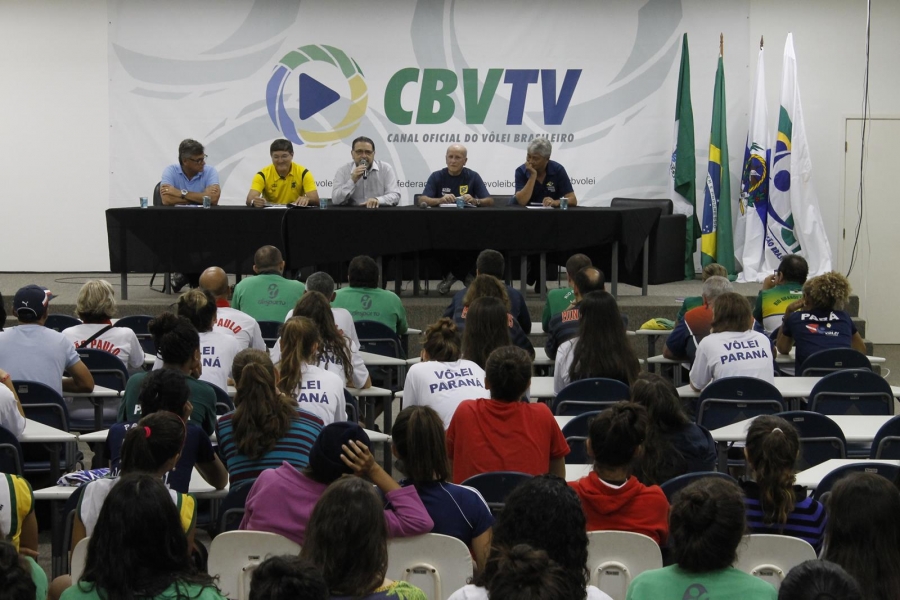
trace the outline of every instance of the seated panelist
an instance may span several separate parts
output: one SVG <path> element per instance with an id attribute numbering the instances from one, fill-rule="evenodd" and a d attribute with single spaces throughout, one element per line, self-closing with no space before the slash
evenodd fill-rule
<path id="1" fill-rule="evenodd" d="M 533 205 L 540 205 L 556 208 L 560 207 L 560 198 L 567 198 L 569 206 L 577 206 L 577 200 L 572 187 L 570 179 L 564 167 L 555 161 L 550 160 L 552 145 L 546 138 L 537 138 L 528 145 L 525 163 L 517 168 L 515 172 L 515 202 L 522 206 Z"/>
<path id="2" fill-rule="evenodd" d="M 437 206 L 443 204 L 454 204 L 457 197 L 462 197 L 467 204 L 475 206 L 493 206 L 493 201 L 480 175 L 476 172 L 465 167 L 467 160 L 467 149 L 459 144 L 454 144 L 448 147 L 445 158 L 447 167 L 434 172 L 429 176 L 422 194 L 419 198 L 419 203 L 423 202 L 430 206 Z"/>
<path id="3" fill-rule="evenodd" d="M 268 204 L 306 206 L 319 204 L 319 198 L 315 180 L 308 169 L 293 162 L 294 151 L 292 143 L 286 139 L 277 139 L 270 145 L 270 155 L 273 163 L 259 171 L 254 177 L 246 201 L 247 206 L 262 207 Z"/>
<path id="4" fill-rule="evenodd" d="M 337 205 L 363 205 L 369 208 L 377 208 L 381 206 L 396 206 L 401 198 L 396 176 L 392 166 L 385 161 L 375 160 L 375 151 L 374 142 L 369 138 L 361 136 L 352 141 L 351 157 L 352 161 L 341 166 L 335 175 L 332 192 L 332 204 Z"/>
<path id="5" fill-rule="evenodd" d="M 214 167 L 205 165 L 207 156 L 204 152 L 204 146 L 196 140 L 186 139 L 180 143 L 178 153 L 178 163 L 167 166 L 163 172 L 160 181 L 160 194 L 163 205 L 196 204 L 202 204 L 204 196 L 209 196 L 212 205 L 217 205 L 221 194 L 218 171 Z"/>

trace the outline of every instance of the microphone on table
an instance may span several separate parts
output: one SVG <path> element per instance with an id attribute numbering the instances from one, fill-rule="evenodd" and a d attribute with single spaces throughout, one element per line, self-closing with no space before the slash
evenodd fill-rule
<path id="1" fill-rule="evenodd" d="M 363 174 L 363 179 L 367 179 L 368 171 L 368 161 L 364 158 L 360 160 L 359 165 L 364 167 L 365 169 L 364 173 Z"/>

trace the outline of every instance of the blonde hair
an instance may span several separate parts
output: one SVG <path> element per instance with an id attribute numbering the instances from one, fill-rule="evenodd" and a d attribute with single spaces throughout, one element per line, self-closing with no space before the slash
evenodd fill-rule
<path id="1" fill-rule="evenodd" d="M 828 310 L 843 310 L 849 300 L 851 289 L 849 280 L 839 272 L 832 271 L 807 280 L 803 287 L 803 296 L 811 303 L 813 308 Z"/>
<path id="2" fill-rule="evenodd" d="M 716 263 L 711 263 L 702 268 L 702 280 L 704 281 L 713 276 L 719 276 L 727 278 L 728 274 L 726 268 L 720 264 Z"/>
<path id="3" fill-rule="evenodd" d="M 89 280 L 81 287 L 76 303 L 76 313 L 83 321 L 88 322 L 104 321 L 116 315 L 116 305 L 113 286 L 105 280 Z"/>

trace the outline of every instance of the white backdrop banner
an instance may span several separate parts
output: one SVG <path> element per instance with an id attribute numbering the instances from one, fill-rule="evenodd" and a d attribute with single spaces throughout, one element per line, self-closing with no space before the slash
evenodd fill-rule
<path id="1" fill-rule="evenodd" d="M 696 123 L 706 123 L 709 105 L 698 100 L 711 95 L 714 64 L 697 64 L 717 52 L 718 32 L 726 31 L 726 47 L 742 55 L 747 33 L 748 3 L 717 3 L 711 14 L 695 14 L 703 3 L 672 0 L 519 2 L 515 1 L 406 0 L 314 2 L 211 0 L 139 2 L 109 0 L 109 56 L 111 132 L 110 206 L 136 206 L 139 196 L 149 196 L 166 165 L 177 161 L 177 146 L 183 138 L 199 139 L 220 174 L 223 204 L 243 204 L 253 175 L 269 163 L 268 146 L 276 137 L 293 140 L 296 161 L 312 171 L 323 197 L 330 196 L 334 172 L 350 158 L 349 143 L 360 134 L 374 139 L 378 158 L 392 163 L 400 179 L 403 205 L 420 192 L 430 172 L 444 166 L 445 147 L 454 142 L 468 146 L 469 167 L 479 172 L 493 195 L 514 193 L 514 169 L 524 162 L 527 142 L 541 135 L 553 143 L 553 159 L 566 166 L 580 203 L 606 205 L 614 196 L 661 197 L 667 193 L 674 102 L 681 34 L 691 28 Z M 746 123 L 746 93 L 739 97 L 731 119 Z M 744 89 L 741 74 L 732 78 Z"/>

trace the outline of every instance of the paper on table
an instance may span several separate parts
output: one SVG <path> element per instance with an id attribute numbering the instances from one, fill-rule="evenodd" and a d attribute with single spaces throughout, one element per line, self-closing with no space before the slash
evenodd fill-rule
<path id="1" fill-rule="evenodd" d="M 536 205 L 532 205 L 528 204 L 530 205 L 526 205 L 526 208 L 531 209 L 542 209 L 540 210 L 547 209 L 552 209 L 554 208 L 550 206 Z"/>

